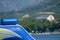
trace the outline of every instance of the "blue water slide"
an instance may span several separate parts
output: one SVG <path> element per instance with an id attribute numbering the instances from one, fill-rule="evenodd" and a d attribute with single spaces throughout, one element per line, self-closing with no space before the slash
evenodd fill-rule
<path id="1" fill-rule="evenodd" d="M 16 21 L 18 20 L 14 18 L 10 18 L 8 19 L 6 18 L 1 20 L 0 31 L 0 40 L 36 40 L 22 27 L 24 26 L 19 25 L 15 25 L 19 22 Z"/>

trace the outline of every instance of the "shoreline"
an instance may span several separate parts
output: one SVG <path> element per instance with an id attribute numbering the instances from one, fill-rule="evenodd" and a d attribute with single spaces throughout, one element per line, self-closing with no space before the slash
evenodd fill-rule
<path id="1" fill-rule="evenodd" d="M 40 35 L 47 34 L 60 34 L 60 32 L 51 32 L 53 33 L 49 32 L 44 32 L 46 33 L 29 33 L 32 34 L 39 34 L 37 35 L 42 34 Z"/>

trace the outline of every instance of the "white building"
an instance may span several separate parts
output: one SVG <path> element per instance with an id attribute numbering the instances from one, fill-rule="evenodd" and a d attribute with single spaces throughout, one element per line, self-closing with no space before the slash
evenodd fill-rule
<path id="1" fill-rule="evenodd" d="M 41 12 L 37 13 L 36 19 L 39 20 L 51 20 L 47 18 L 51 16 L 53 20 L 54 18 L 54 16 L 52 16 L 56 13 L 52 12 Z"/>
<path id="2" fill-rule="evenodd" d="M 53 15 L 49 15 L 47 18 L 47 20 L 51 22 L 55 20 L 54 16 Z"/>

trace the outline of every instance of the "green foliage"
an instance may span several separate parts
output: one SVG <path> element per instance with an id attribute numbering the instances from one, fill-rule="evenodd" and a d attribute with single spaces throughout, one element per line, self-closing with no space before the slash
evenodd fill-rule
<path id="1" fill-rule="evenodd" d="M 56 14 L 54 15 L 55 19 L 59 19 L 60 18 L 60 14 Z"/>
<path id="2" fill-rule="evenodd" d="M 46 32 L 46 31 L 48 27 L 49 31 L 53 32 L 54 30 L 59 28 L 60 30 L 60 23 L 57 24 L 57 23 L 52 22 L 52 23 L 46 20 L 44 21 L 39 21 L 35 19 L 27 18 L 28 19 L 19 20 L 19 24 L 23 26 L 24 28 L 30 32 L 34 31 L 35 33 L 38 32 Z"/>

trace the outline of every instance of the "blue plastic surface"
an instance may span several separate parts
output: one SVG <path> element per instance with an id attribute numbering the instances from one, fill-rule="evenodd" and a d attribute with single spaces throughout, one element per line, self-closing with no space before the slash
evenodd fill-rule
<path id="1" fill-rule="evenodd" d="M 6 18 L 1 20 L 0 31 L 0 40 L 35 40 L 23 27 L 19 25 L 14 25 L 17 24 L 17 19 L 10 18 L 8 19 Z"/>
<path id="2" fill-rule="evenodd" d="M 1 19 L 1 25 L 14 25 L 18 23 L 17 20 L 18 19 L 12 18 L 3 18 L 5 19 Z"/>
<path id="3" fill-rule="evenodd" d="M 12 25 L 4 26 L 6 25 L 2 26 L 4 25 L 0 26 L 0 34 L 1 36 L 1 32 L 3 36 L 5 34 L 6 36 L 8 35 L 10 36 L 5 38 L 0 36 L 0 40 L 35 40 L 23 27 L 18 25 Z M 4 30 L 4 31 L 3 32 L 3 30 Z M 8 33 L 8 31 L 9 31 L 9 32 Z M 16 34 L 16 35 L 15 36 L 15 34 Z M 17 35 L 19 36 L 16 36 Z M 5 33 L 4 33 L 4 32 L 5 32 Z"/>

